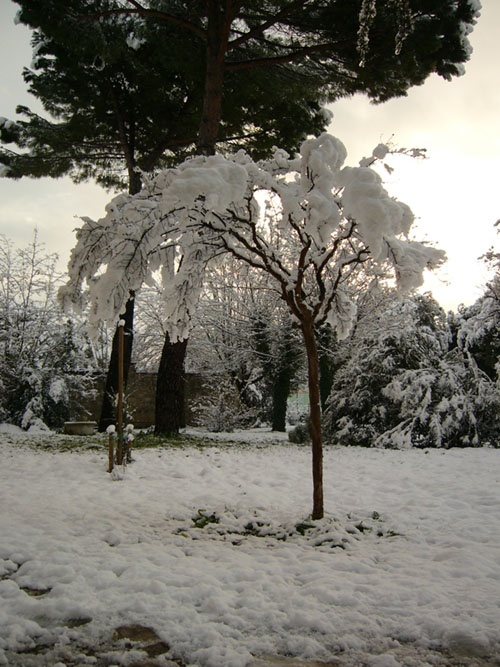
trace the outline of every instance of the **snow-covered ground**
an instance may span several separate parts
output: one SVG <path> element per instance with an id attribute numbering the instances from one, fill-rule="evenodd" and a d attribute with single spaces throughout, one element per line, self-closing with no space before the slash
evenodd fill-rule
<path id="1" fill-rule="evenodd" d="M 326 518 L 308 529 L 312 497 L 309 448 L 276 442 L 266 444 L 266 433 L 255 433 L 239 446 L 211 440 L 205 447 L 161 448 L 137 451 L 122 480 L 108 474 L 105 442 L 101 450 L 59 451 L 63 436 L 23 434 L 4 428 L 0 435 L 0 664 L 25 665 L 139 664 L 146 654 L 124 650 L 126 642 L 110 644 L 114 628 L 135 624 L 149 627 L 171 647 L 167 656 L 145 664 L 176 664 L 222 667 L 253 665 L 260 656 L 282 656 L 304 660 L 378 667 L 437 665 L 499 665 L 500 657 L 500 449 L 382 451 L 356 448 L 327 448 L 325 452 Z M 272 664 L 271 657 L 257 664 Z"/>

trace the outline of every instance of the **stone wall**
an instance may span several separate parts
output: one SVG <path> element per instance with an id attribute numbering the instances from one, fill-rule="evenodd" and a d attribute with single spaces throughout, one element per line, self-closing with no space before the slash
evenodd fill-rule
<path id="1" fill-rule="evenodd" d="M 132 364 L 130 371 L 125 397 L 128 419 L 137 428 L 146 428 L 155 424 L 155 409 L 156 373 L 137 372 Z M 77 421 L 82 420 L 90 420 L 99 421 L 105 378 L 96 378 L 94 389 L 94 395 L 83 400 L 80 406 L 74 405 L 72 411 L 71 420 Z M 203 394 L 204 377 L 193 374 L 186 374 L 185 381 L 185 425 L 194 425 L 194 404 Z"/>

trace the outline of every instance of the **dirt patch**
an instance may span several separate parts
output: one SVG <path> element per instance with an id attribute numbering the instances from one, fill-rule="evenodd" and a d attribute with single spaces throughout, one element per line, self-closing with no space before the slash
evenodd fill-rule
<path id="1" fill-rule="evenodd" d="M 56 663 L 61 663 L 68 667 L 82 667 L 90 664 L 94 667 L 105 667 L 125 664 L 129 667 L 184 667 L 182 662 L 169 660 L 164 656 L 170 649 L 168 643 L 164 642 L 152 628 L 140 625 L 125 625 L 115 628 L 109 642 L 104 642 L 91 648 L 75 644 L 71 644 L 63 646 L 41 644 L 21 652 L 7 654 L 8 664 L 14 667 L 53 667 Z M 77 627 L 89 623 L 92 619 L 72 619 L 64 624 L 68 627 Z"/>

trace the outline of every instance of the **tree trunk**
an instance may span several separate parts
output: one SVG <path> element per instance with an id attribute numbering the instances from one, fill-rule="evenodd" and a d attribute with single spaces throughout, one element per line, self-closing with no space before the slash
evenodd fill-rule
<path id="1" fill-rule="evenodd" d="M 208 0 L 208 16 L 206 62 L 205 84 L 202 113 L 198 132 L 197 155 L 214 155 L 220 125 L 224 70 L 223 63 L 227 45 L 231 20 L 225 9 L 220 10 L 218 0 Z M 183 424 L 184 415 L 183 372 L 187 341 L 173 344 L 166 335 L 157 377 L 156 402 L 155 433 L 176 433 Z"/>
<path id="2" fill-rule="evenodd" d="M 302 321 L 301 328 L 306 350 L 308 365 L 308 381 L 310 412 L 310 422 L 312 446 L 313 504 L 312 519 L 321 519 L 324 515 L 323 490 L 323 463 L 320 396 L 319 387 L 319 370 L 317 345 L 312 321 Z"/>
<path id="3" fill-rule="evenodd" d="M 178 433 L 180 428 L 184 425 L 184 382 L 183 371 L 188 339 L 173 344 L 167 335 L 164 344 L 157 377 L 155 412 L 155 434 L 171 435 Z"/>
<path id="4" fill-rule="evenodd" d="M 272 431 L 286 431 L 286 422 L 287 404 L 290 388 L 291 375 L 288 368 L 278 373 L 277 377 L 273 380 L 272 403 Z"/>
<path id="5" fill-rule="evenodd" d="M 328 352 L 331 346 L 331 331 L 329 327 L 324 326 L 316 330 L 317 342 L 319 349 L 318 353 L 320 385 L 320 395 L 322 412 L 326 411 L 327 402 L 332 388 L 335 370 L 334 366 Z"/>
<path id="6" fill-rule="evenodd" d="M 118 389 L 118 379 L 119 335 L 117 326 L 113 339 L 111 355 L 108 370 L 98 426 L 98 432 L 104 432 L 109 425 L 115 424 L 116 418 L 115 403 L 115 399 Z M 123 379 L 124 387 L 126 387 L 131 360 L 133 339 L 134 297 L 133 292 L 127 302 L 125 312 L 120 315 L 120 319 L 125 321 L 124 332 L 124 350 Z"/>
<path id="7" fill-rule="evenodd" d="M 118 389 L 118 326 L 113 337 L 111 353 L 106 380 L 98 427 L 98 432 L 104 432 L 109 425 L 115 424 L 116 419 L 115 410 L 115 399 Z M 125 312 L 120 315 L 120 319 L 125 321 L 124 334 L 123 381 L 126 389 L 132 354 L 133 341 L 134 293 L 130 291 L 130 297 L 126 304 Z M 142 179 L 140 173 L 135 171 L 135 163 L 133 163 L 128 145 L 124 143 L 124 150 L 127 160 L 129 180 L 129 194 L 136 194 L 142 189 Z"/>
<path id="8" fill-rule="evenodd" d="M 214 154 L 220 125 L 223 88 L 224 66 L 224 57 L 226 53 L 231 20 L 226 9 L 220 9 L 218 0 L 208 0 L 208 15 L 205 83 L 202 112 L 197 143 L 197 154 L 210 155 Z"/>

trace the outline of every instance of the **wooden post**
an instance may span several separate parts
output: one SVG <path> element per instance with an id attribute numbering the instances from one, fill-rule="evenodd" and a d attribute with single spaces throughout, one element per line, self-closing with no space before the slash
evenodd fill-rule
<path id="1" fill-rule="evenodd" d="M 114 466 L 114 445 L 115 435 L 114 431 L 108 431 L 109 435 L 109 439 L 108 460 L 108 471 L 110 474 L 113 470 Z"/>
<path id="2" fill-rule="evenodd" d="M 118 327 L 118 388 L 117 411 L 117 436 L 118 440 L 117 445 L 117 464 L 121 466 L 123 458 L 123 385 L 124 375 L 123 371 L 124 351 L 124 321 L 120 320 Z"/>

